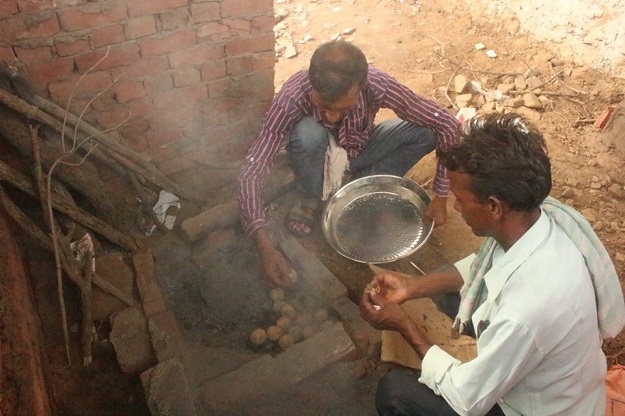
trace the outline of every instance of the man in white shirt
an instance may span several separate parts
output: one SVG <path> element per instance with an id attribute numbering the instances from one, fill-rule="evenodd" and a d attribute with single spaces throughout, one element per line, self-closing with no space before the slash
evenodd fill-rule
<path id="1" fill-rule="evenodd" d="M 448 170 L 457 209 L 476 236 L 487 237 L 477 255 L 433 273 L 411 278 L 391 272 L 377 275 L 371 285 L 378 291 L 365 290 L 361 302 L 361 315 L 378 329 L 398 331 L 423 359 L 421 372 L 393 371 L 382 377 L 376 396 L 376 406 L 380 415 L 536 415 L 598 416 L 605 414 L 605 388 L 606 360 L 601 348 L 603 337 L 616 335 L 623 327 L 624 306 L 621 286 L 609 256 L 587 222 L 579 213 L 548 197 L 551 187 L 550 163 L 542 135 L 516 114 L 493 114 L 469 120 L 463 128 L 462 141 L 438 154 Z M 455 327 L 461 332 L 477 335 L 477 357 L 464 364 L 429 342 L 399 305 L 408 299 L 445 294 L 456 294 L 460 291 L 461 300 Z"/>

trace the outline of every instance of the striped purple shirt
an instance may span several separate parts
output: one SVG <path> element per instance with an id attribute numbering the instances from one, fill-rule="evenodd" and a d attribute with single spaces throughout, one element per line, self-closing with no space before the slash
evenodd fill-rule
<path id="1" fill-rule="evenodd" d="M 266 225 L 262 184 L 263 175 L 267 174 L 280 148 L 286 145 L 294 125 L 306 116 L 313 116 L 318 122 L 323 123 L 320 111 L 312 104 L 311 95 L 312 88 L 306 70 L 301 70 L 290 77 L 279 91 L 266 115 L 261 131 L 247 154 L 246 161 L 239 176 L 241 221 L 245 232 L 249 234 Z M 434 131 L 437 139 L 437 148 L 442 148 L 456 142 L 458 122 L 448 111 L 430 99 L 418 95 L 381 70 L 370 68 L 367 81 L 358 97 L 356 105 L 340 123 L 338 130 L 339 145 L 343 147 L 351 158 L 357 158 L 373 133 L 375 117 L 381 108 L 391 109 L 402 120 L 430 128 Z M 446 168 L 438 161 L 433 186 L 434 193 L 441 196 L 447 196 L 449 189 Z"/>

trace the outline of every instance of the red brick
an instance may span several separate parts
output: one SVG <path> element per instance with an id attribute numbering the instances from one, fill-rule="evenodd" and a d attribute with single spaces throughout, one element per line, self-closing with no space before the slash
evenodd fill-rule
<path id="1" fill-rule="evenodd" d="M 148 15 L 150 16 L 143 16 L 127 20 L 124 25 L 124 34 L 126 39 L 130 40 L 147 36 L 151 35 L 156 33 L 156 24 L 154 16 Z"/>
<path id="2" fill-rule="evenodd" d="M 197 118 L 200 112 L 197 108 L 188 106 L 182 107 L 178 106 L 173 108 L 154 112 L 148 116 L 148 120 L 152 129 L 157 130 L 170 128 L 173 126 L 183 126 L 191 120 Z"/>
<path id="3" fill-rule="evenodd" d="M 33 48 L 28 48 L 14 47 L 15 53 L 20 61 L 27 64 L 52 60 L 52 49 L 48 46 L 43 46 L 39 47 Z"/>
<path id="4" fill-rule="evenodd" d="M 146 137 L 151 148 L 164 146 L 165 145 L 169 145 L 178 141 L 184 136 L 184 132 L 182 128 L 169 128 L 171 129 L 157 130 L 151 130 L 146 133 Z"/>
<path id="5" fill-rule="evenodd" d="M 128 12 L 131 17 L 160 13 L 169 11 L 181 7 L 186 7 L 188 4 L 188 0 L 151 0 L 149 1 L 132 1 L 128 2 Z"/>
<path id="6" fill-rule="evenodd" d="M 5 17 L 18 13 L 18 7 L 17 2 L 16 2 L 12 0 L 4 0 L 0 2 L 0 16 Z"/>
<path id="7" fill-rule="evenodd" d="M 123 137 L 128 140 L 132 140 L 132 138 L 137 136 L 144 135 L 149 129 L 149 125 L 148 121 L 143 118 L 139 117 L 133 117 L 133 119 L 128 122 L 121 128 L 122 136 Z"/>
<path id="8" fill-rule="evenodd" d="M 76 98 L 81 98 L 90 99 L 94 97 L 111 86 L 112 80 L 110 74 L 105 71 L 100 71 L 96 72 L 92 72 L 80 77 L 76 76 L 69 80 L 52 83 L 49 86 L 49 90 L 52 95 L 59 97 L 68 98 L 73 93 Z"/>
<path id="9" fill-rule="evenodd" d="M 174 88 L 173 84 L 173 80 L 171 74 L 167 72 L 162 72 L 164 73 L 159 73 L 152 76 L 145 77 L 143 80 L 145 89 L 149 95 L 153 95 L 165 92 L 170 90 Z"/>
<path id="10" fill-rule="evenodd" d="M 221 18 L 220 11 L 220 3 L 216 2 L 211 2 L 207 3 L 191 3 L 191 16 L 194 22 L 196 23 L 219 20 Z"/>
<path id="11" fill-rule="evenodd" d="M 109 89 L 101 94 L 94 100 L 92 101 L 91 106 L 94 111 L 104 112 L 108 112 L 113 111 L 119 107 L 119 104 L 113 96 L 113 92 Z"/>
<path id="12" fill-rule="evenodd" d="M 171 108 L 178 106 L 187 106 L 191 103 L 202 102 L 208 98 L 206 86 L 204 85 L 197 85 L 188 87 L 174 89 L 154 97 L 154 103 L 157 110 Z"/>
<path id="13" fill-rule="evenodd" d="M 123 141 L 126 145 L 136 152 L 142 153 L 147 151 L 149 148 L 149 144 L 145 135 L 138 135 Z"/>
<path id="14" fill-rule="evenodd" d="M 108 112 L 98 112 L 94 114 L 99 124 L 105 129 L 117 128 L 127 122 L 130 113 L 129 109 L 125 108 L 119 108 L 114 111 Z"/>
<path id="15" fill-rule="evenodd" d="M 244 75 L 252 71 L 253 65 L 253 58 L 252 54 L 247 56 L 242 56 L 231 58 L 226 60 L 227 74 L 231 76 L 237 76 Z"/>
<path id="16" fill-rule="evenodd" d="M 217 80 L 209 82 L 208 85 L 209 97 L 221 97 L 227 94 L 230 89 L 237 86 L 238 82 L 229 78 L 222 78 Z"/>
<path id="17" fill-rule="evenodd" d="M 189 12 L 186 7 L 182 7 L 165 13 L 161 13 L 159 17 L 162 29 L 163 30 L 168 31 L 177 29 L 187 27 L 190 21 Z"/>
<path id="18" fill-rule="evenodd" d="M 14 18 L 3 19 L 0 23 L 0 42 L 7 44 L 13 44 L 17 40 L 26 38 L 27 32 L 27 28 L 26 23 L 23 18 L 19 17 L 12 17 Z"/>
<path id="19" fill-rule="evenodd" d="M 16 57 L 13 48 L 0 46 L 0 60 L 10 62 L 16 59 Z"/>
<path id="20" fill-rule="evenodd" d="M 152 99 L 150 96 L 137 100 L 127 103 L 132 113 L 133 117 L 140 117 L 147 116 L 155 111 Z"/>
<path id="21" fill-rule="evenodd" d="M 189 29 L 172 33 L 159 38 L 149 38 L 143 39 L 138 43 L 143 57 L 145 57 L 187 49 L 191 45 L 195 45 L 196 41 L 196 33 L 195 29 Z"/>
<path id="22" fill-rule="evenodd" d="M 113 89 L 117 102 L 122 103 L 126 103 L 144 97 L 146 94 L 146 92 L 142 82 L 138 81 L 125 82 L 121 81 L 116 83 Z"/>
<path id="23" fill-rule="evenodd" d="M 252 33 L 267 33 L 272 32 L 276 22 L 275 16 L 273 15 L 261 16 L 256 17 L 251 20 Z"/>
<path id="24" fill-rule="evenodd" d="M 31 16 L 26 19 L 28 27 L 28 38 L 36 38 L 52 36 L 59 32 L 59 25 L 56 14 L 48 12 L 43 13 L 35 16 Z"/>
<path id="25" fill-rule="evenodd" d="M 202 25 L 197 27 L 197 31 L 198 43 L 207 41 L 216 42 L 231 38 L 235 35 L 226 24 L 221 21 L 206 23 Z"/>
<path id="26" fill-rule="evenodd" d="M 263 35 L 240 39 L 236 39 L 229 41 L 226 45 L 226 56 L 235 56 L 249 53 L 253 53 L 269 51 L 273 51 L 275 43 L 275 38 L 273 32 L 272 33 Z"/>
<path id="27" fill-rule="evenodd" d="M 252 1 L 230 0 L 220 0 L 222 17 L 232 17 L 256 15 L 264 13 L 269 14 L 273 14 L 273 0 L 256 0 Z"/>
<path id="28" fill-rule="evenodd" d="M 253 66 L 253 71 L 256 71 L 264 69 L 274 69 L 276 59 L 274 51 L 270 51 L 268 52 L 264 52 L 258 53 L 254 55 Z"/>
<path id="29" fill-rule="evenodd" d="M 122 74 L 125 78 L 130 79 L 137 77 L 143 78 L 147 75 L 156 74 L 169 70 L 169 64 L 167 56 L 151 56 L 153 57 L 142 58 L 131 63 L 114 71 L 116 73 Z"/>
<path id="30" fill-rule="evenodd" d="M 72 36 L 61 36 L 59 37 L 55 37 L 54 42 L 56 51 L 59 56 L 67 56 L 80 54 L 91 50 L 91 45 L 88 39 L 84 38 L 79 38 Z"/>
<path id="31" fill-rule="evenodd" d="M 224 47 L 219 45 L 213 45 L 202 43 L 178 52 L 171 53 L 169 57 L 170 63 L 172 68 L 177 68 L 185 66 L 200 65 L 213 60 L 222 59 L 225 55 Z"/>
<path id="32" fill-rule="evenodd" d="M 140 56 L 139 51 L 137 46 L 129 43 L 113 46 L 110 48 L 103 48 L 96 51 L 84 53 L 75 57 L 77 68 L 82 74 L 97 64 L 97 69 L 100 70 L 118 67 L 123 67 L 124 71 L 130 64 L 139 60 Z"/>
<path id="33" fill-rule="evenodd" d="M 126 5 L 126 1 L 122 0 L 110 0 L 108 1 L 101 1 L 94 3 L 89 3 L 76 7 L 70 7 L 58 12 L 61 26 L 64 30 L 69 32 L 88 29 L 92 29 L 96 27 L 109 25 L 124 20 L 127 16 Z"/>
<path id="34" fill-rule="evenodd" d="M 168 175 L 195 167 L 197 164 L 191 160 L 183 156 L 178 157 L 169 159 L 157 162 L 158 169 L 166 175 Z"/>
<path id="35" fill-rule="evenodd" d="M 98 48 L 107 46 L 111 45 L 115 45 L 125 41 L 125 37 L 122 24 L 114 24 L 108 26 L 97 29 L 93 31 L 92 36 L 93 42 L 95 47 Z"/>
<path id="36" fill-rule="evenodd" d="M 28 77 L 37 85 L 44 86 L 51 82 L 69 79 L 68 78 L 73 74 L 74 62 L 72 58 L 62 58 L 57 60 L 36 64 L 32 64 L 27 67 Z"/>
<path id="37" fill-rule="evenodd" d="M 173 82 L 176 87 L 182 87 L 192 85 L 201 82 L 201 76 L 199 70 L 193 67 L 189 67 L 187 68 L 183 68 L 173 73 Z"/>
<path id="38" fill-rule="evenodd" d="M 153 160 L 157 162 L 172 158 L 178 155 L 177 151 L 173 148 L 167 147 L 161 148 L 150 148 L 149 153 Z"/>
<path id="39" fill-rule="evenodd" d="M 17 6 L 22 14 L 23 13 L 29 14 L 57 8 L 54 0 L 39 0 L 35 1 L 31 0 L 17 0 Z M 2 2 L 7 2 L 7 0 L 2 0 Z"/>
<path id="40" fill-rule="evenodd" d="M 235 36 L 243 36 L 251 34 L 251 24 L 249 20 L 240 18 L 229 18 L 227 19 L 223 19 L 222 22 L 229 27 Z"/>

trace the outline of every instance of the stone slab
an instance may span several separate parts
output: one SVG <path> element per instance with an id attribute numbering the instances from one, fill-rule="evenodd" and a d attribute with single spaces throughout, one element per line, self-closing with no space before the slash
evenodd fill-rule
<path id="1" fill-rule="evenodd" d="M 196 412 L 182 365 L 177 359 L 171 359 L 158 364 L 141 374 L 141 379 L 149 409 L 152 416 L 196 416 Z"/>
<path id="2" fill-rule="evenodd" d="M 141 311 L 135 307 L 129 307 L 111 316 L 111 323 L 112 329 L 110 335 L 110 340 L 114 347 L 116 354 L 117 360 L 123 372 L 127 374 L 135 374 L 140 373 L 153 366 L 156 361 L 145 317 Z"/>
<path id="3" fill-rule="evenodd" d="M 318 258 L 315 254 L 308 251 L 293 237 L 289 237 L 279 243 L 280 248 L 285 254 L 299 269 L 302 275 L 300 278 L 306 279 L 309 284 L 319 290 L 327 303 L 332 304 L 336 299 L 347 296 L 347 289 L 325 266 Z"/>
<path id="4" fill-rule="evenodd" d="M 135 270 L 137 286 L 142 304 L 144 315 L 148 317 L 164 312 L 167 308 L 159 286 L 156 280 L 154 257 L 152 251 L 148 245 L 144 243 L 138 242 L 138 248 L 132 258 L 133 265 Z"/>
<path id="5" fill-rule="evenodd" d="M 264 355 L 243 365 L 236 370 L 208 381 L 196 391 L 196 402 L 198 408 L 211 409 L 221 409 L 234 408 L 242 402 L 248 401 L 263 395 L 282 390 L 294 385 L 334 362 L 354 353 L 355 347 L 342 324 L 337 324 L 324 329 L 310 338 L 297 344 L 275 356 Z"/>
<path id="6" fill-rule="evenodd" d="M 183 338 L 178 326 L 175 316 L 170 312 L 166 311 L 148 318 L 148 327 L 152 342 L 152 345 L 158 361 L 162 362 L 178 356 L 181 352 L 183 344 Z"/>

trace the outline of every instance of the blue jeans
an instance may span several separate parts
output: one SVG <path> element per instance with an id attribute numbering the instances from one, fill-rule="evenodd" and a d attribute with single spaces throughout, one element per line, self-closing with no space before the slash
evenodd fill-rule
<path id="1" fill-rule="evenodd" d="M 378 124 L 374 129 L 371 138 L 359 156 L 350 160 L 350 172 L 353 179 L 374 174 L 387 174 L 402 176 L 413 166 L 427 154 L 434 150 L 436 146 L 436 140 L 433 131 L 426 127 L 420 126 L 398 119 L 391 119 Z M 330 131 L 321 124 L 316 122 L 312 116 L 307 116 L 296 124 L 293 130 L 287 147 L 298 188 L 306 197 L 321 198 L 323 191 L 325 153 L 329 143 Z"/>

